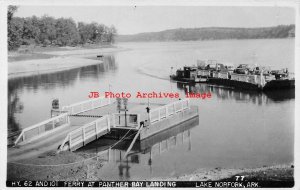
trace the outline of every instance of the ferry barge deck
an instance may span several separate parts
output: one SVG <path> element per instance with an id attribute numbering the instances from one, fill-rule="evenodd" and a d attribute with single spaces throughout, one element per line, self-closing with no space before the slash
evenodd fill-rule
<path id="1" fill-rule="evenodd" d="M 260 70 L 261 68 L 257 67 L 251 71 L 245 64 L 241 64 L 240 66 L 235 69 L 230 68 L 224 65 L 219 63 L 213 64 L 207 64 L 204 68 L 203 65 L 193 66 L 184 66 L 183 69 L 178 69 L 174 75 L 170 75 L 170 79 L 181 82 L 192 83 L 205 83 L 218 85 L 235 88 L 247 90 L 252 90 L 263 91 L 283 89 L 291 89 L 295 88 L 295 78 L 290 76 L 290 74 L 287 70 L 277 71 L 268 71 Z"/>

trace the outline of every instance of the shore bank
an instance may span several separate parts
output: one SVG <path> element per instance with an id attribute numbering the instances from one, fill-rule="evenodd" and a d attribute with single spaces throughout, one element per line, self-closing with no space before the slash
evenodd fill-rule
<path id="1" fill-rule="evenodd" d="M 100 54 L 100 55 L 112 53 L 122 51 L 126 51 L 127 49 L 120 47 L 116 47 L 112 48 L 102 48 L 96 49 L 84 48 L 68 49 L 58 50 L 60 51 L 39 52 L 29 53 L 26 59 L 17 61 L 8 62 L 8 79 L 14 78 L 33 75 L 49 73 L 71 69 L 86 66 L 94 65 L 103 63 L 103 61 L 99 59 L 96 59 L 96 56 Z M 21 56 L 19 55 L 12 55 L 15 56 Z M 36 56 L 32 54 L 38 55 Z M 94 57 L 94 59 L 91 58 Z"/>
<path id="2" fill-rule="evenodd" d="M 95 153 L 91 154 L 68 152 L 62 152 L 58 154 L 54 151 L 50 151 L 36 157 L 16 162 L 11 162 L 7 164 L 7 180 L 38 180 L 53 181 L 57 180 L 62 181 L 98 181 L 102 180 L 99 174 L 103 165 L 107 162 L 104 157 Z M 245 168 L 235 169 L 225 168 L 203 169 L 199 169 L 192 173 L 175 177 L 160 177 L 149 179 L 132 178 L 131 180 L 162 181 L 236 181 L 236 176 L 244 176 L 244 181 L 272 181 L 276 182 L 281 181 L 294 181 L 294 165 L 290 164 L 278 165 L 253 168 Z"/>
<path id="3" fill-rule="evenodd" d="M 279 165 L 269 166 L 254 168 L 243 168 L 235 169 L 225 168 L 203 169 L 199 169 L 192 173 L 193 174 L 188 174 L 175 177 L 165 178 L 156 178 L 151 180 L 175 181 L 236 181 L 236 176 L 244 176 L 244 181 L 294 181 L 294 164 L 287 164 L 285 165 Z"/>
<path id="4" fill-rule="evenodd" d="M 94 181 L 100 180 L 96 176 L 98 170 L 103 166 L 103 162 L 101 161 L 100 157 L 91 154 L 87 155 L 83 153 L 74 153 L 69 151 L 58 154 L 54 151 L 48 152 L 38 156 L 38 157 L 16 162 L 11 162 L 7 164 L 7 180 L 31 180 L 54 181 Z"/>

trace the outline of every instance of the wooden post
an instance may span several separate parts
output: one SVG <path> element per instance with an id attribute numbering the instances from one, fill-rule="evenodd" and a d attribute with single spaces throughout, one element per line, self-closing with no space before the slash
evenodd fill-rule
<path id="1" fill-rule="evenodd" d="M 168 139 L 166 139 L 166 148 L 168 151 L 169 146 L 168 148 Z"/>
<path id="2" fill-rule="evenodd" d="M 161 142 L 158 143 L 159 145 L 158 149 L 159 147 L 159 156 L 161 153 Z"/>
<path id="3" fill-rule="evenodd" d="M 116 125 L 115 118 L 116 114 L 112 114 L 113 120 L 113 126 L 115 129 Z"/>
<path id="4" fill-rule="evenodd" d="M 105 117 L 107 117 L 108 132 L 109 130 L 110 132 L 110 119 L 109 115 Z"/>
<path id="5" fill-rule="evenodd" d="M 83 145 L 85 145 L 85 129 L 86 128 L 82 127 L 82 131 L 83 135 L 82 138 L 83 136 Z"/>
<path id="6" fill-rule="evenodd" d="M 175 139 L 175 143 L 174 143 L 176 147 L 177 143 L 177 134 L 174 139 Z"/>
<path id="7" fill-rule="evenodd" d="M 72 148 L 71 143 L 71 134 L 73 133 L 69 134 L 69 149 L 71 152 L 71 146 Z"/>
<path id="8" fill-rule="evenodd" d="M 158 109 L 158 120 L 159 122 L 161 118 L 160 117 L 160 109 Z"/>
<path id="9" fill-rule="evenodd" d="M 169 115 L 168 114 L 168 107 L 166 105 L 165 107 L 166 119 Z"/>
<path id="10" fill-rule="evenodd" d="M 95 124 L 95 129 L 96 135 L 96 139 L 98 139 L 98 121 L 96 121 Z"/>
<path id="11" fill-rule="evenodd" d="M 67 119 L 67 123 L 70 124 L 70 119 L 69 115 L 66 115 Z"/>
<path id="12" fill-rule="evenodd" d="M 174 115 L 176 112 L 176 110 L 175 103 L 173 103 Z"/>
<path id="13" fill-rule="evenodd" d="M 182 99 L 180 103 L 182 104 L 180 104 L 181 106 L 181 111 L 183 111 L 183 102 Z"/>
<path id="14" fill-rule="evenodd" d="M 137 114 L 137 124 L 139 128 L 140 122 L 140 116 L 141 115 Z"/>

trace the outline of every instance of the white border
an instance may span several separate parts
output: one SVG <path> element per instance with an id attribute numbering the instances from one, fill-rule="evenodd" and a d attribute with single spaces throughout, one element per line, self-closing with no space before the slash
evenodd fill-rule
<path id="1" fill-rule="evenodd" d="M 53 5 L 62 6 L 136 6 L 252 6 L 291 7 L 295 9 L 296 17 L 295 22 L 296 26 L 295 51 L 295 77 L 298 79 L 300 63 L 300 43 L 299 39 L 300 35 L 300 30 L 299 25 L 300 21 L 299 16 L 300 0 L 267 0 L 263 1 L 251 0 L 188 0 L 116 0 L 91 0 L 87 1 L 79 0 L 51 0 L 46 1 L 32 0 L 0 0 L 0 65 L 1 63 L 0 72 L 0 126 L 2 130 L 0 134 L 1 141 L 0 150 L 2 156 L 0 160 L 0 166 L 2 166 L 0 172 L 0 189 L 6 189 L 6 174 L 7 130 L 7 56 L 7 31 L 6 14 L 8 5 L 42 5 L 49 6 Z M 300 189 L 300 172 L 299 168 L 300 158 L 300 148 L 299 109 L 299 85 L 299 80 L 296 81 L 295 129 L 294 163 L 295 167 L 295 185 L 293 189 Z M 16 188 L 8 188 L 12 190 Z M 62 190 L 66 188 L 58 188 Z"/>

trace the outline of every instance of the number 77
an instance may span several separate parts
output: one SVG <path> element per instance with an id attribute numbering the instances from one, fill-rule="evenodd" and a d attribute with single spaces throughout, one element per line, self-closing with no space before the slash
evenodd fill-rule
<path id="1" fill-rule="evenodd" d="M 238 181 L 240 177 L 240 181 L 243 181 L 245 177 L 246 176 L 235 176 L 237 182 Z"/>

